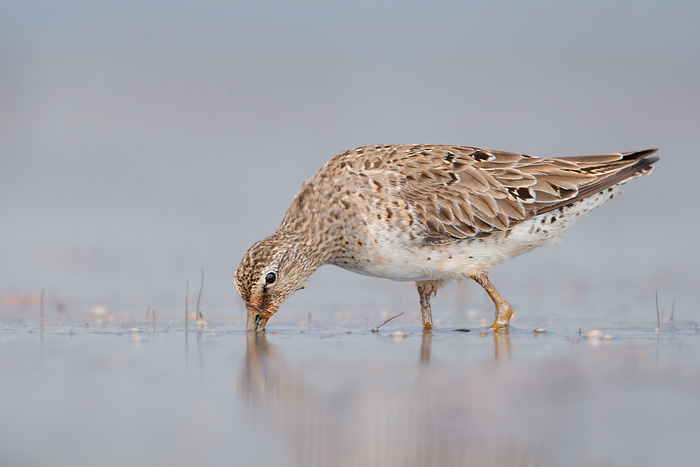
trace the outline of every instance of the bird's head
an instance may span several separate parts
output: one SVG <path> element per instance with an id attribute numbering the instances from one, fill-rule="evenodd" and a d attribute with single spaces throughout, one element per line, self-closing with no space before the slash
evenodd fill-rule
<path id="1" fill-rule="evenodd" d="M 305 282 L 317 267 L 311 260 L 307 249 L 292 242 L 287 238 L 276 234 L 254 244 L 245 254 L 236 272 L 234 278 L 236 287 L 247 308 L 247 331 L 264 331 L 266 323 L 284 301 L 296 291 L 302 289 Z"/>

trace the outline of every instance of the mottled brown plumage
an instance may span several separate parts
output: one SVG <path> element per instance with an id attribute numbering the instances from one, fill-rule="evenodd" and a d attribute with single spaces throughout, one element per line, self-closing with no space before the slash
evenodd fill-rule
<path id="1" fill-rule="evenodd" d="M 417 282 L 425 329 L 432 327 L 429 299 L 446 280 L 471 277 L 484 287 L 496 305 L 495 329 L 507 324 L 514 311 L 487 279 L 488 271 L 496 264 L 554 239 L 573 221 L 611 198 L 627 180 L 649 172 L 657 158 L 649 157 L 655 150 L 566 158 L 539 158 L 515 153 L 449 145 L 399 145 L 362 147 L 338 154 L 326 163 L 298 192 L 276 233 L 256 244 L 246 253 L 235 275 L 237 289 L 248 307 L 248 329 L 260 330 L 285 299 L 301 287 L 309 276 L 322 264 L 334 264 L 359 273 L 400 280 L 413 280 Z"/>

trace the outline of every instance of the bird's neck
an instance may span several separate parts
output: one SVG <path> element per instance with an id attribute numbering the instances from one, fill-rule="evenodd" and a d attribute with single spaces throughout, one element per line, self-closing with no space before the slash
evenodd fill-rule
<path id="1" fill-rule="evenodd" d="M 315 268 L 332 262 L 336 253 L 335 240 L 338 236 L 342 236 L 343 224 L 338 217 L 324 211 L 330 202 L 322 193 L 318 193 L 310 182 L 305 182 L 300 189 L 282 221 L 275 235 L 290 245 L 302 255 L 307 256 Z"/>
<path id="2" fill-rule="evenodd" d="M 309 275 L 315 271 L 320 266 L 331 262 L 332 258 L 330 253 L 325 246 L 322 240 L 323 236 L 317 231 L 313 229 L 304 230 L 284 228 L 282 225 L 274 235 L 278 239 L 277 241 L 287 246 L 290 255 L 296 261 L 303 262 L 308 270 Z"/>

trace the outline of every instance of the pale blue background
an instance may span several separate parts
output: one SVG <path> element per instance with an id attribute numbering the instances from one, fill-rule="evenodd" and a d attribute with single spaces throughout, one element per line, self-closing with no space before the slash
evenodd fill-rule
<path id="1" fill-rule="evenodd" d="M 513 302 L 533 308 L 573 282 L 587 284 L 601 296 L 650 304 L 656 290 L 667 305 L 675 297 L 680 309 L 697 312 L 698 253 L 697 150 L 700 140 L 700 4 L 696 2 L 347 2 L 2 2 L 0 11 L 0 292 L 50 290 L 78 310 L 95 305 L 172 307 L 181 303 L 186 278 L 197 284 L 201 267 L 206 271 L 208 308 L 243 313 L 230 278 L 246 247 L 276 228 L 297 188 L 334 153 L 363 144 L 425 142 L 475 145 L 545 156 L 590 154 L 660 147 L 661 160 L 652 176 L 631 183 L 626 193 L 573 228 L 563 245 L 529 254 L 495 270 L 493 280 Z M 324 267 L 288 307 L 311 303 L 375 301 L 377 307 L 414 304 L 413 286 L 369 279 Z"/>

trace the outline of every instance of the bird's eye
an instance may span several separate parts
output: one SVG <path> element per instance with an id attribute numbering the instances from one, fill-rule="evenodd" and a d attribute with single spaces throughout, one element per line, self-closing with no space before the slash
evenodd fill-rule
<path id="1" fill-rule="evenodd" d="M 265 280 L 267 284 L 271 284 L 275 282 L 276 280 L 276 275 L 274 272 L 270 272 L 266 275 Z"/>

